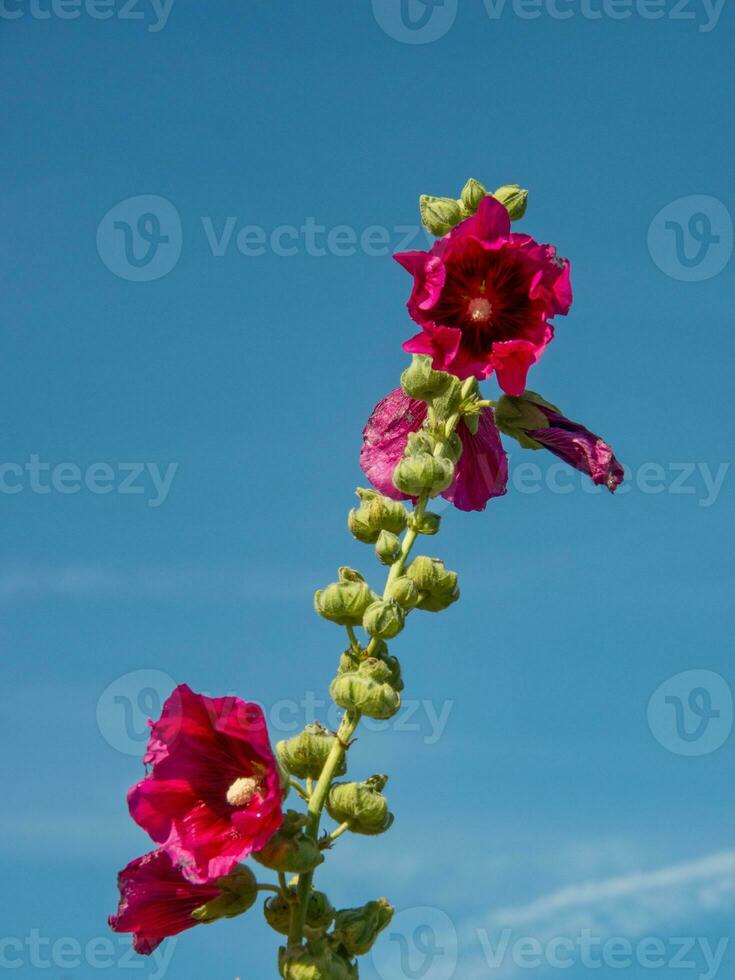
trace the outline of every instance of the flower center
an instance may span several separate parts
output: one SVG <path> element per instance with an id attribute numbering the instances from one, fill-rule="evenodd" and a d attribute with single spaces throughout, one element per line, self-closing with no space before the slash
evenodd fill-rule
<path id="1" fill-rule="evenodd" d="M 227 802 L 234 807 L 240 807 L 245 806 L 249 803 L 259 790 L 259 784 L 257 780 L 251 777 L 243 777 L 237 779 L 229 788 L 226 795 Z"/>
<path id="2" fill-rule="evenodd" d="M 484 324 L 490 321 L 493 311 L 493 307 L 489 300 L 484 297 L 478 297 L 470 300 L 467 309 L 467 313 L 470 319 L 473 323 Z"/>

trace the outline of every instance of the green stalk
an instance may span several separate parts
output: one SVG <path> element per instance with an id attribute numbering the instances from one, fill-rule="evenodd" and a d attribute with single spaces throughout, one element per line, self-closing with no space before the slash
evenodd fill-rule
<path id="1" fill-rule="evenodd" d="M 309 797 L 305 833 L 314 840 L 318 839 L 321 817 L 333 781 L 361 719 L 359 711 L 347 711 L 335 736 L 334 743 L 320 776 Z M 314 871 L 298 876 L 297 899 L 292 908 L 288 939 L 289 945 L 299 945 L 304 937 L 306 910 L 314 875 Z M 405 532 L 399 557 L 392 565 L 389 570 L 383 595 L 386 596 L 389 585 L 402 574 L 419 534 L 415 527 L 410 527 Z M 428 504 L 428 494 L 423 494 L 418 499 L 413 512 L 415 523 L 420 522 Z M 445 439 L 437 442 L 435 454 L 439 455 L 443 442 L 450 438 L 461 416 L 455 413 L 448 422 Z M 354 630 L 347 627 L 352 649 L 360 649 Z M 375 652 L 379 642 L 373 637 L 365 650 L 369 656 Z"/>

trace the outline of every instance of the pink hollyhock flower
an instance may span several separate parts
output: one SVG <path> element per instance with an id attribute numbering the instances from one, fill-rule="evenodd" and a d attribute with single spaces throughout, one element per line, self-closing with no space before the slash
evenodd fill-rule
<path id="1" fill-rule="evenodd" d="M 417 251 L 396 254 L 395 259 L 414 276 L 414 288 L 408 303 L 409 314 L 424 329 L 402 346 L 410 353 L 432 355 L 434 369 L 450 372 L 463 379 L 472 376 L 482 380 L 496 371 L 500 387 L 510 395 L 522 395 L 530 366 L 537 361 L 554 335 L 550 320 L 557 314 L 567 315 L 572 303 L 569 261 L 558 257 L 554 246 L 539 244 L 529 236 L 512 233 L 508 210 L 490 195 L 483 199 L 476 214 L 457 225 L 448 235 L 437 241 L 429 252 Z"/>
<path id="2" fill-rule="evenodd" d="M 409 499 L 393 485 L 393 473 L 404 452 L 410 433 L 420 430 L 426 417 L 427 403 L 412 399 L 399 388 L 392 392 L 375 407 L 363 432 L 363 445 L 360 457 L 361 466 L 371 483 L 384 495 L 396 500 Z M 459 423 L 458 432 L 463 444 L 463 452 L 457 464 L 455 478 L 452 484 L 442 495 L 462 511 L 484 510 L 489 499 L 505 494 L 508 475 L 507 458 L 502 446 L 491 409 L 485 409 L 480 417 L 477 434 L 473 436 L 463 420 Z"/>
<path id="3" fill-rule="evenodd" d="M 591 432 L 583 426 L 540 404 L 540 409 L 549 421 L 549 427 L 527 430 L 527 435 L 567 463 L 578 470 L 590 476 L 596 485 L 605 485 L 613 494 L 624 479 L 624 469 L 615 456 L 611 447 L 598 436 Z"/>
<path id="4" fill-rule="evenodd" d="M 131 789 L 127 797 L 131 815 L 194 881 L 210 881 L 229 874 L 234 865 L 254 851 L 261 850 L 283 823 L 281 775 L 270 745 L 264 717 L 259 707 L 234 697 L 210 698 L 194 693 L 187 685 L 180 685 L 165 703 L 160 720 L 153 724 L 145 762 L 153 767 L 147 777 Z"/>
<path id="5" fill-rule="evenodd" d="M 196 884 L 187 880 L 165 851 L 159 849 L 133 861 L 117 876 L 120 900 L 117 914 L 109 917 L 109 925 L 116 932 L 133 934 L 135 952 L 150 955 L 164 939 L 178 934 L 200 923 L 192 914 L 195 910 L 219 897 L 221 893 L 216 883 Z"/>

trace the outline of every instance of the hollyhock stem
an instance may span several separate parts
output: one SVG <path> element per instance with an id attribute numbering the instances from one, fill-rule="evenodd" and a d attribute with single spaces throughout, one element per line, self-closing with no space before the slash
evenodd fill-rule
<path id="1" fill-rule="evenodd" d="M 356 711 L 347 711 L 335 736 L 335 741 L 316 785 L 309 794 L 305 833 L 317 841 L 322 813 L 333 781 L 361 719 L 361 714 Z M 292 910 L 288 944 L 300 944 L 303 938 L 308 899 L 313 879 L 313 872 L 299 876 L 297 900 Z M 418 536 L 418 532 L 414 526 L 406 530 L 399 557 L 389 569 L 384 592 L 385 597 L 390 583 L 401 575 Z M 414 508 L 414 514 L 417 523 L 423 518 L 429 496 L 425 494 L 418 499 Z M 353 649 L 360 651 L 360 645 L 353 628 L 348 625 L 347 630 Z M 380 642 L 373 637 L 365 650 L 370 657 Z M 350 828 L 344 824 L 329 839 L 334 840 Z M 453 432 L 457 422 L 457 418 L 447 437 Z"/>

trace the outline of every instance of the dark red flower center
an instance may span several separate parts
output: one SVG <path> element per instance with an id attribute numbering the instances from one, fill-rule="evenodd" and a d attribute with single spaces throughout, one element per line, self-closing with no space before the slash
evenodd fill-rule
<path id="1" fill-rule="evenodd" d="M 433 321 L 441 325 L 460 329 L 463 333 L 462 346 L 474 355 L 486 356 L 495 342 L 520 338 L 535 340 L 535 330 L 543 321 L 543 305 L 531 299 L 529 293 L 533 274 L 522 255 L 516 249 L 506 248 L 487 250 L 478 243 L 466 243 L 463 249 L 448 257 L 446 263 L 446 280 L 439 299 L 429 313 Z"/>

